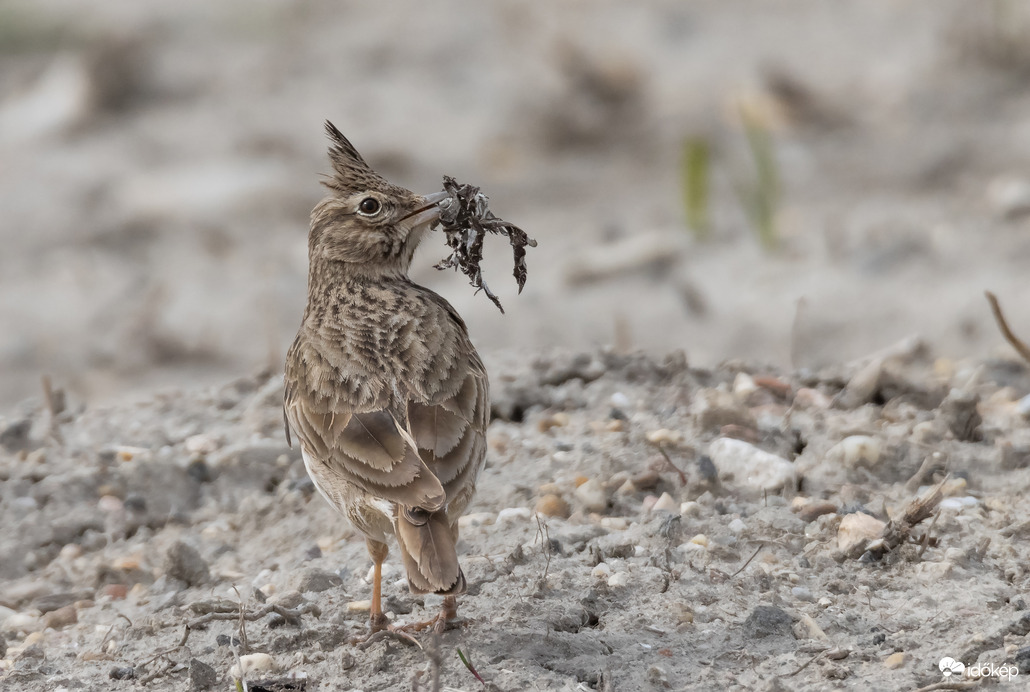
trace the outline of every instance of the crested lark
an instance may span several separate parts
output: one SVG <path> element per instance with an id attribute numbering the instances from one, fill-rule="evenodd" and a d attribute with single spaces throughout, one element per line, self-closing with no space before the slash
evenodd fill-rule
<path id="1" fill-rule="evenodd" d="M 309 237 L 308 297 L 301 327 L 286 359 L 284 408 L 288 440 L 292 431 L 299 439 L 306 468 L 321 494 L 363 534 L 375 567 L 370 621 L 374 633 L 389 625 L 381 607 L 381 566 L 388 552 L 387 537 L 395 535 L 411 591 L 446 595 L 438 626 L 456 615 L 456 597 L 467 585 L 457 557 L 458 519 L 470 502 L 486 451 L 485 432 L 489 417 L 488 377 L 460 316 L 445 299 L 408 279 L 407 272 L 418 244 L 439 216 L 438 204 L 447 194 L 420 196 L 386 181 L 369 167 L 348 140 L 327 121 L 333 172 L 324 183 L 330 193 L 313 209 Z"/>

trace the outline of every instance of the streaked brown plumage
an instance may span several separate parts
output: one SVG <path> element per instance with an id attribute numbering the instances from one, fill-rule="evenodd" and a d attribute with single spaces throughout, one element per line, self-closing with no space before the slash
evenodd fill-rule
<path id="1" fill-rule="evenodd" d="M 284 409 L 288 438 L 291 432 L 299 439 L 308 472 L 321 493 L 364 534 L 375 568 L 371 619 L 374 631 L 387 625 L 380 606 L 381 564 L 386 555 L 388 536 L 395 535 L 412 592 L 445 594 L 445 613 L 453 616 L 454 595 L 464 592 L 466 583 L 456 555 L 457 521 L 470 501 L 485 454 L 489 405 L 487 375 L 461 318 L 441 296 L 411 282 L 406 275 L 416 247 L 437 216 L 441 192 L 424 197 L 387 182 L 367 165 L 351 144 L 331 123 L 327 123 L 333 172 L 324 183 L 331 190 L 312 212 L 309 244 L 308 300 L 301 327 L 286 359 Z"/>

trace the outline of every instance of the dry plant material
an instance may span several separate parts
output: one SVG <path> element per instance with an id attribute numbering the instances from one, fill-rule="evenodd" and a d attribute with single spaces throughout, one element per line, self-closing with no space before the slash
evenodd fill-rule
<path id="1" fill-rule="evenodd" d="M 1022 357 L 1025 360 L 1030 364 L 1030 346 L 1016 336 L 1011 330 L 1003 314 L 999 303 L 995 295 L 989 291 L 985 291 L 985 295 L 991 306 L 993 315 L 1002 334 L 1005 338 Z"/>
<path id="2" fill-rule="evenodd" d="M 503 308 L 499 300 L 483 280 L 480 264 L 483 258 L 483 243 L 487 232 L 507 236 L 513 249 L 514 265 L 513 272 L 520 294 L 525 284 L 527 273 L 525 258 L 527 247 L 536 247 L 537 243 L 518 227 L 495 216 L 488 208 L 488 198 L 480 192 L 480 188 L 467 184 L 459 184 L 452 177 L 444 176 L 443 189 L 449 196 L 439 203 L 440 211 L 440 225 L 446 236 L 447 245 L 451 248 L 451 254 L 435 266 L 439 269 L 456 268 L 469 277 L 472 286 L 483 291 L 503 314 Z"/>
<path id="3" fill-rule="evenodd" d="M 901 545 L 908 540 L 914 527 L 934 514 L 943 497 L 942 489 L 945 484 L 950 479 L 950 475 L 919 499 L 912 501 L 899 516 L 891 519 L 883 529 L 879 537 L 867 542 L 860 542 L 847 551 L 846 556 L 851 559 L 858 559 L 867 552 L 878 558 Z"/>

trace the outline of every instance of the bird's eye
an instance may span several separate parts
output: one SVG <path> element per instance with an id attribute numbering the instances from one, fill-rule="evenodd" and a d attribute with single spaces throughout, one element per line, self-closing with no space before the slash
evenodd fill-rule
<path id="1" fill-rule="evenodd" d="M 359 212 L 365 215 L 374 215 L 380 211 L 382 207 L 381 203 L 374 197 L 365 197 L 359 204 L 358 208 Z"/>

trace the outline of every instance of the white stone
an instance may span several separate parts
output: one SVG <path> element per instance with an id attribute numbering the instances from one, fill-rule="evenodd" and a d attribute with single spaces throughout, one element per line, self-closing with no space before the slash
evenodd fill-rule
<path id="1" fill-rule="evenodd" d="M 606 562 L 600 562 L 592 569 L 591 573 L 593 577 L 607 579 L 611 574 L 611 568 Z"/>
<path id="2" fill-rule="evenodd" d="M 600 482 L 595 478 L 591 478 L 586 481 L 576 488 L 574 495 L 579 502 L 583 505 L 586 510 L 593 512 L 603 512 L 607 507 L 607 496 L 604 488 Z"/>
<path id="3" fill-rule="evenodd" d="M 734 518 L 728 525 L 729 531 L 735 534 L 739 534 L 746 530 L 746 524 L 739 518 Z"/>
<path id="4" fill-rule="evenodd" d="M 802 601 L 811 602 L 815 601 L 814 595 L 812 594 L 811 590 L 804 586 L 796 586 L 791 589 L 792 595 L 797 599 Z"/>
<path id="5" fill-rule="evenodd" d="M 231 676 L 235 678 L 243 678 L 250 677 L 257 673 L 270 672 L 277 670 L 277 666 L 273 658 L 269 654 L 263 653 L 255 653 L 241 656 L 238 664 L 233 665 L 230 671 Z"/>
<path id="6" fill-rule="evenodd" d="M 735 377 L 733 385 L 733 391 L 735 395 L 742 399 L 747 397 L 759 389 L 753 378 L 748 373 L 740 372 Z"/>
<path id="7" fill-rule="evenodd" d="M 876 438 L 864 435 L 853 435 L 843 439 L 831 448 L 827 454 L 828 459 L 841 463 L 848 468 L 856 468 L 862 466 L 869 468 L 876 466 L 880 460 L 882 446 L 880 441 Z"/>
<path id="8" fill-rule="evenodd" d="M 197 434 L 187 438 L 184 444 L 186 451 L 192 454 L 211 454 L 219 448 L 220 444 L 217 438 L 208 434 Z"/>
<path id="9" fill-rule="evenodd" d="M 666 444 L 675 445 L 680 443 L 683 438 L 682 433 L 665 428 L 653 430 L 646 433 L 646 438 L 650 443 L 658 445 Z"/>
<path id="10" fill-rule="evenodd" d="M 676 512 L 678 508 L 677 504 L 669 493 L 667 491 L 661 495 L 652 508 L 652 511 L 659 511 Z"/>
<path id="11" fill-rule="evenodd" d="M 19 632 L 30 632 L 40 629 L 39 618 L 34 614 L 16 612 L 8 616 L 3 623 L 3 628 L 6 631 Z"/>
<path id="12" fill-rule="evenodd" d="M 977 498 L 970 496 L 965 496 L 961 497 L 949 497 L 942 500 L 938 506 L 942 509 L 948 509 L 958 512 L 968 508 L 975 507 L 980 503 Z"/>
<path id="13" fill-rule="evenodd" d="M 609 399 L 612 406 L 623 410 L 627 409 L 632 405 L 630 400 L 623 392 L 614 392 Z"/>
<path id="14" fill-rule="evenodd" d="M 837 540 L 839 549 L 846 553 L 858 548 L 863 542 L 867 543 L 881 536 L 886 523 L 862 512 L 854 512 L 846 515 L 842 518 L 838 529 Z"/>
<path id="15" fill-rule="evenodd" d="M 533 516 L 533 512 L 529 508 L 523 507 L 509 507 L 499 511 L 497 515 L 497 523 L 502 524 L 502 523 L 513 522 L 527 521 Z"/>
<path id="16" fill-rule="evenodd" d="M 723 437 L 713 441 L 709 447 L 709 454 L 721 478 L 739 486 L 746 486 L 757 491 L 774 491 L 795 485 L 795 469 L 792 463 L 776 455 L 769 453 L 741 440 Z"/>
<path id="17" fill-rule="evenodd" d="M 700 504 L 694 501 L 682 502 L 679 509 L 681 516 L 688 517 L 695 517 L 699 515 L 701 508 Z"/>
<path id="18" fill-rule="evenodd" d="M 614 588 L 626 587 L 629 583 L 629 577 L 627 573 L 623 572 L 619 572 L 611 575 L 607 581 L 608 586 Z"/>

